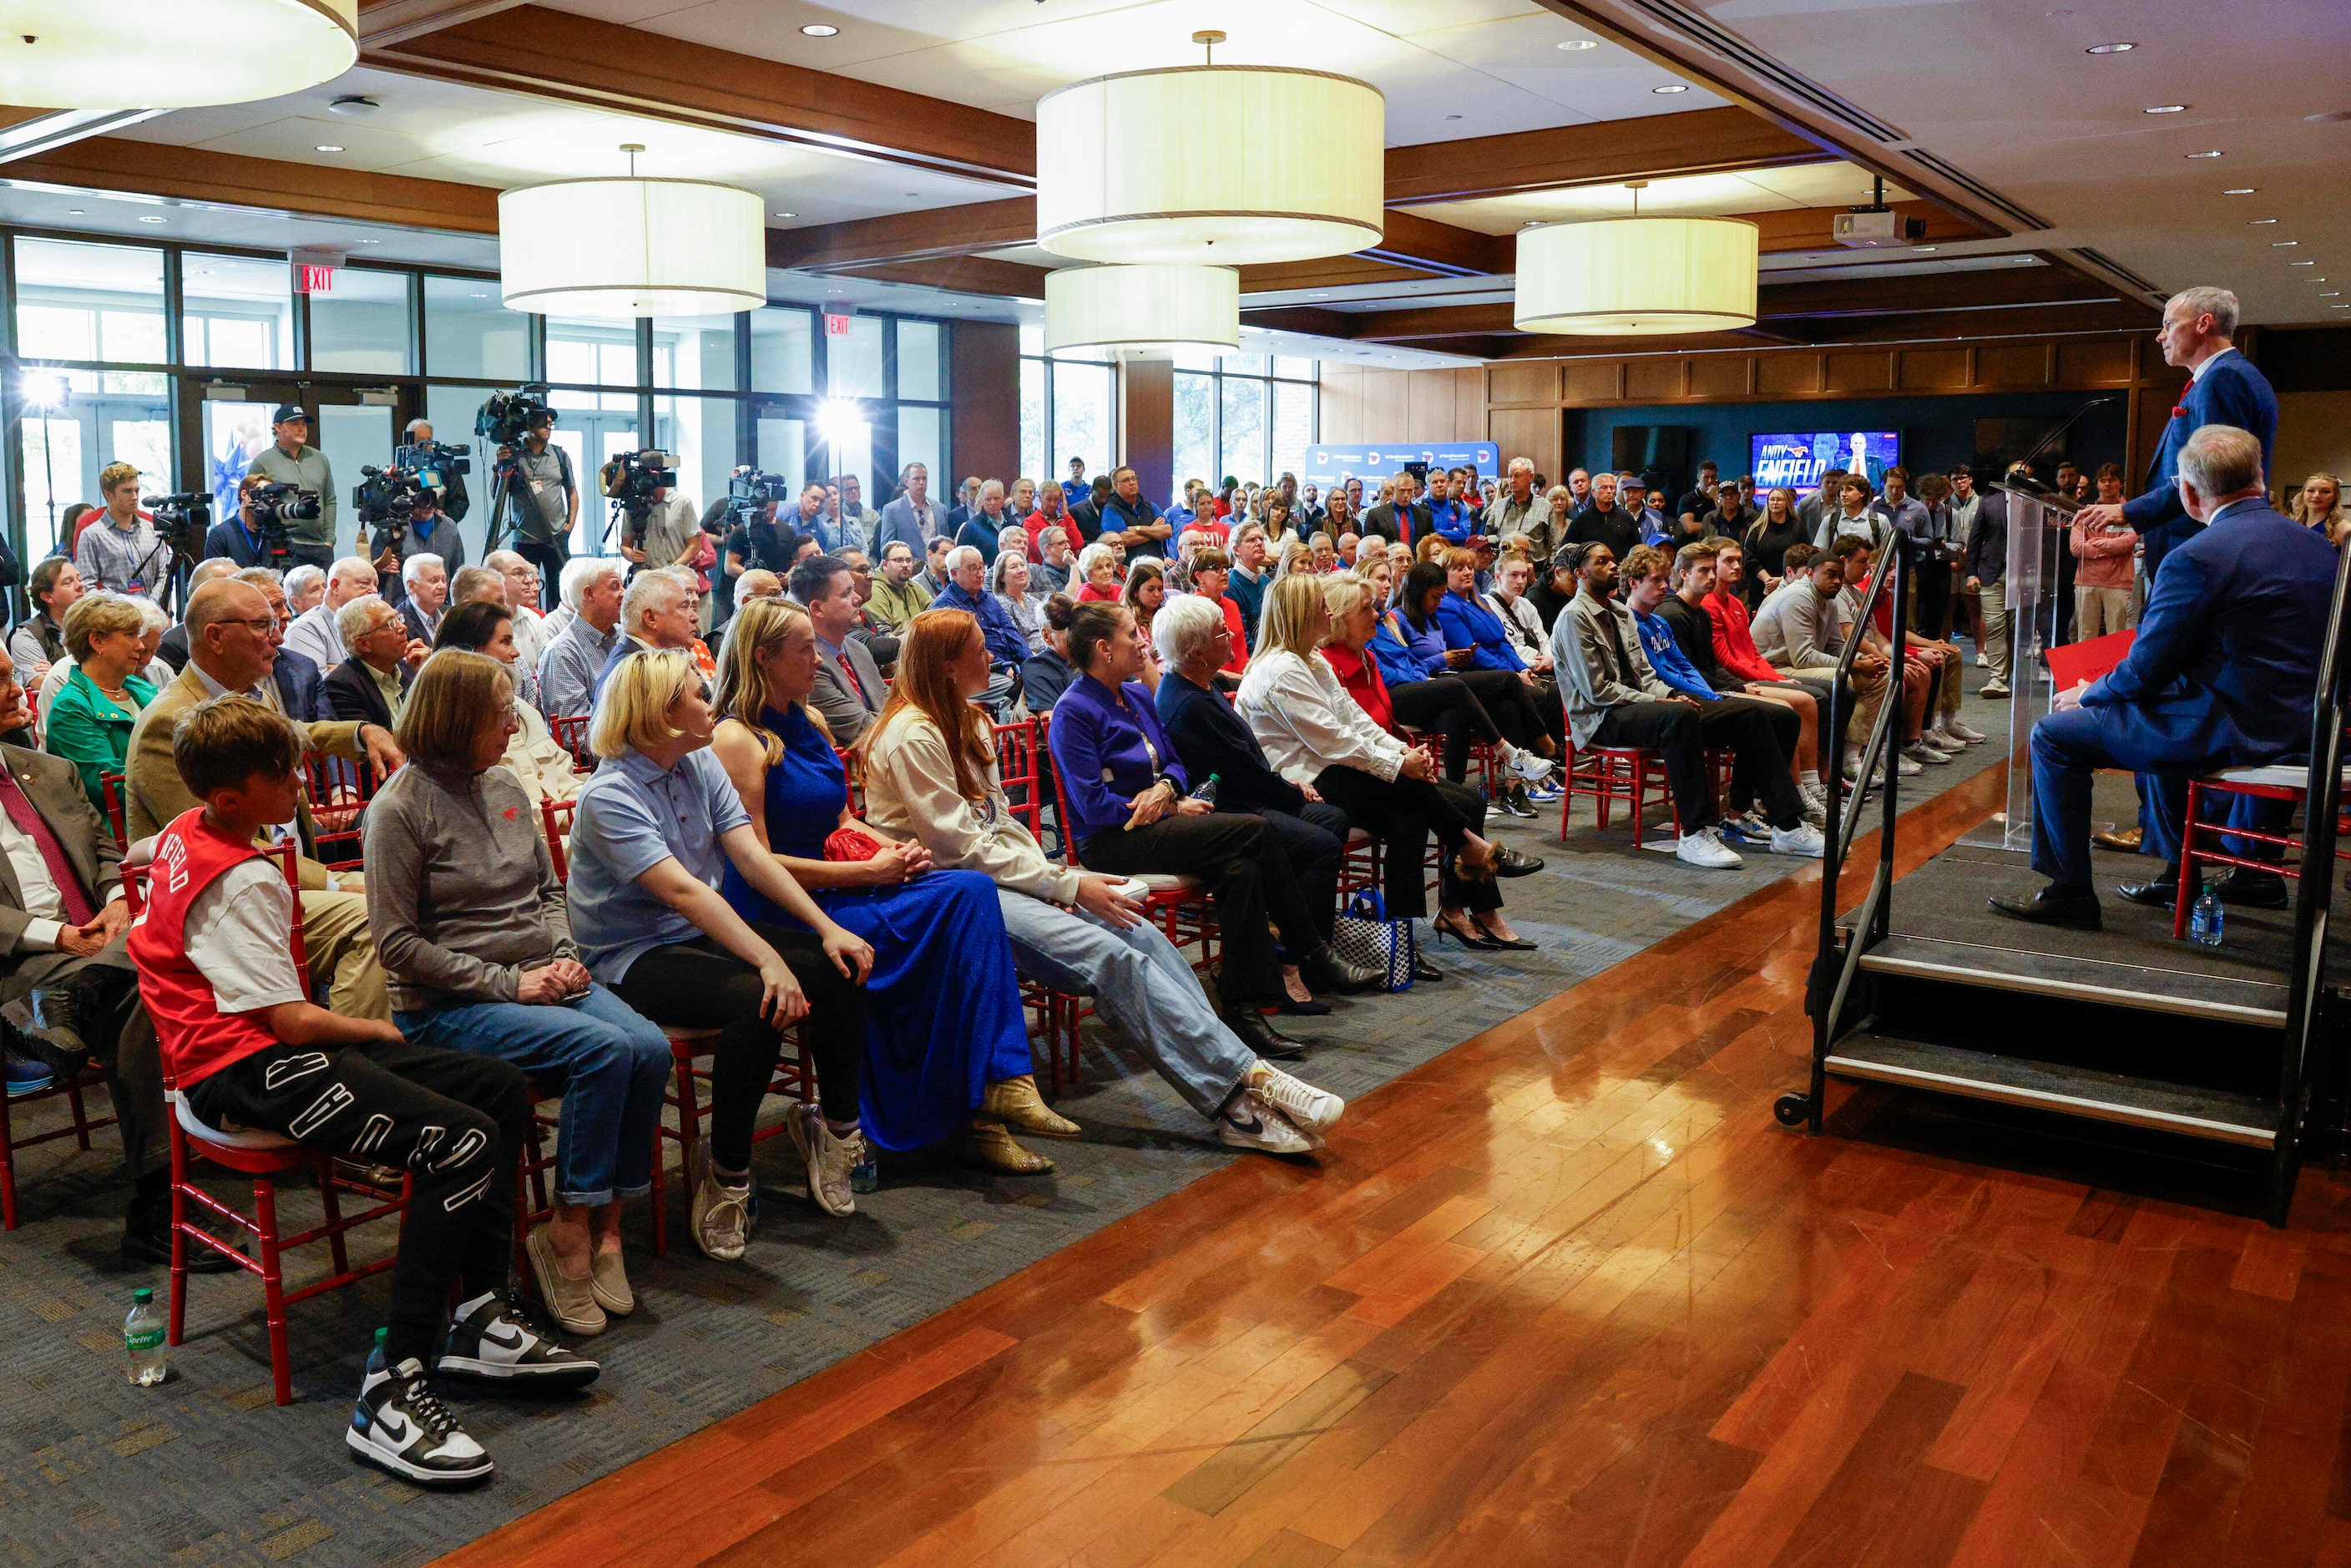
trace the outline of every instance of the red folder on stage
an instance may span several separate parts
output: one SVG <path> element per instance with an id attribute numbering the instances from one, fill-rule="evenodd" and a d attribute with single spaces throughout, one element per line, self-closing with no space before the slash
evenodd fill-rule
<path id="1" fill-rule="evenodd" d="M 2135 631 L 2126 630 L 2080 643 L 2055 646 L 2046 650 L 2054 691 L 2066 691 L 2082 683 L 2100 678 L 2125 660 L 2135 640 Z"/>

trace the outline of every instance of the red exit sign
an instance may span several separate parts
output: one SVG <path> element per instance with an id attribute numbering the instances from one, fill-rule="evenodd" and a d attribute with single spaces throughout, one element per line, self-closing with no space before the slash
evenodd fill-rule
<path id="1" fill-rule="evenodd" d="M 846 337 L 851 335 L 854 318 L 850 315 L 827 312 L 824 318 L 825 332 L 828 337 Z"/>
<path id="2" fill-rule="evenodd" d="M 336 269 L 333 266 L 301 264 L 297 267 L 297 291 L 305 294 L 320 294 L 331 291 Z"/>

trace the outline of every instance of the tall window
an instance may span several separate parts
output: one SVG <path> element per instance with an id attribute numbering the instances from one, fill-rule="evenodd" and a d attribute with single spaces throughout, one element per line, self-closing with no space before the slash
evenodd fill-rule
<path id="1" fill-rule="evenodd" d="M 1111 470 L 1120 454 L 1115 450 L 1116 369 L 1105 357 L 1089 352 L 1044 355 L 1041 327 L 1024 326 L 1020 330 L 1021 472 L 1040 481 L 1064 479 L 1070 458 L 1082 458 L 1089 476 Z"/>
<path id="2" fill-rule="evenodd" d="M 1242 354 L 1219 356 L 1198 354 L 1176 357 L 1174 392 L 1174 477 L 1179 496 L 1186 481 L 1196 477 L 1213 486 L 1227 476 L 1269 484 L 1284 472 L 1300 473 L 1315 437 L 1318 416 L 1318 365 L 1313 360 Z"/>

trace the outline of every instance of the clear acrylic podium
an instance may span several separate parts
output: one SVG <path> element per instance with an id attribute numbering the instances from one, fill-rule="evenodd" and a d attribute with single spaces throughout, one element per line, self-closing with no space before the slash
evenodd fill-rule
<path id="1" fill-rule="evenodd" d="M 2079 505 L 2022 474 L 1989 486 L 2000 495 L 2008 513 L 2007 558 L 2002 592 L 2008 614 L 2011 656 L 2006 810 L 1998 817 L 1963 836 L 1963 842 L 2029 852 L 2032 838 L 2032 794 L 2029 745 L 2032 724 L 2050 710 L 2052 694 L 2043 663 L 2043 651 L 2056 640 L 2058 622 L 2058 552 L 2066 549 L 2068 524 Z"/>

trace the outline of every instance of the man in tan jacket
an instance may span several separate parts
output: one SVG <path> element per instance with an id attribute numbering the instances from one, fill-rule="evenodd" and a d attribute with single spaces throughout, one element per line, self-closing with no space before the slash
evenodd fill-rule
<path id="1" fill-rule="evenodd" d="M 172 735 L 181 716 L 211 697 L 238 692 L 283 711 L 271 673 L 275 659 L 270 603 L 256 587 L 239 580 L 209 581 L 192 595 L 186 610 L 189 664 L 141 714 L 131 733 L 127 765 L 126 826 L 132 842 L 152 836 L 199 801 L 185 786 L 172 759 Z M 299 862 L 305 949 L 312 982 L 329 987 L 330 1010 L 354 1018 L 390 1019 L 384 977 L 369 928 L 363 883 L 359 873 L 334 873 L 306 853 Z M 404 760 L 391 735 L 379 726 L 340 722 L 293 723 L 307 751 L 371 764 L 381 779 Z M 305 800 L 293 825 L 307 852 L 317 842 Z"/>

